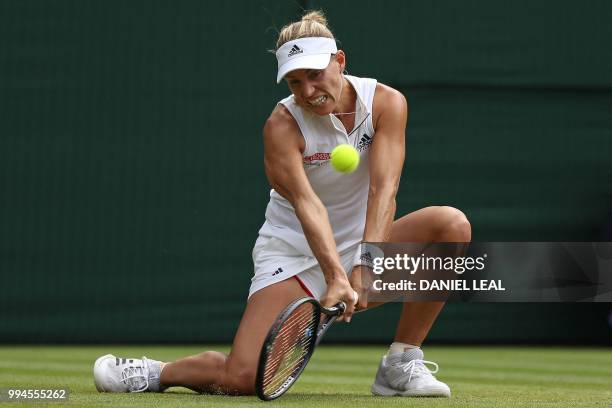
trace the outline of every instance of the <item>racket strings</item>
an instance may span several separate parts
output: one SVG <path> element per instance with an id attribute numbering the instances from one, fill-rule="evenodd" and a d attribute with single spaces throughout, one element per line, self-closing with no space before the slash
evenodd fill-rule
<path id="1" fill-rule="evenodd" d="M 296 330 L 295 327 L 299 327 L 308 321 L 312 319 L 312 316 L 307 315 L 303 315 L 300 319 L 292 322 L 285 322 L 282 327 L 276 335 L 276 339 L 272 345 L 272 350 L 277 346 L 278 342 L 283 342 L 283 345 L 290 344 L 286 336 L 288 332 L 290 333 Z M 279 351 L 274 351 L 271 353 L 275 357 L 268 359 L 266 371 L 267 372 L 274 367 L 274 363 L 279 362 L 277 361 L 286 356 L 281 352 L 283 349 L 281 344 Z"/>
<path id="2" fill-rule="evenodd" d="M 304 336 L 307 330 L 311 330 L 314 326 L 314 322 L 311 316 L 306 315 L 299 319 L 291 322 L 287 322 L 279 332 L 276 340 L 273 344 L 271 350 L 272 357 L 266 365 L 264 380 L 268 379 L 267 382 L 284 376 L 291 369 L 297 367 L 308 350 L 307 346 L 311 336 Z M 274 375 L 270 376 L 271 372 Z"/>
<path id="3" fill-rule="evenodd" d="M 313 316 L 309 313 L 299 312 L 301 313 L 293 313 L 282 325 L 281 329 L 277 333 L 274 341 L 272 345 L 275 346 L 279 345 L 286 346 L 290 343 L 288 341 L 297 339 L 298 335 L 302 334 L 298 329 L 307 327 L 314 320 Z"/>
<path id="4" fill-rule="evenodd" d="M 294 352 L 292 358 L 293 362 L 288 362 L 282 369 L 274 374 L 267 383 L 264 384 L 266 390 L 274 391 L 286 385 L 284 384 L 289 378 L 302 364 L 307 354 L 308 349 L 302 349 L 304 350 Z"/>
<path id="5" fill-rule="evenodd" d="M 308 347 L 305 345 L 301 345 L 302 349 L 300 350 L 294 349 L 288 358 L 280 365 L 280 369 L 270 376 L 268 380 L 264 382 L 264 389 L 268 392 L 273 393 L 280 389 L 288 386 L 295 379 L 290 377 L 302 366 L 308 354 Z"/>
<path id="6" fill-rule="evenodd" d="M 303 354 L 308 350 L 304 349 L 308 344 L 297 344 L 290 350 L 286 350 L 283 358 L 271 363 L 271 368 L 265 372 L 265 376 L 271 379 L 274 377 L 278 377 L 283 375 L 286 371 L 292 369 L 290 368 L 299 364 Z"/>
<path id="7" fill-rule="evenodd" d="M 270 394 L 285 386 L 291 375 L 300 368 L 308 354 L 312 338 L 316 333 L 316 318 L 313 305 L 308 303 L 295 310 L 287 319 L 278 332 L 268 352 L 270 357 L 266 364 L 264 371 L 263 382 L 264 389 L 267 394 Z"/>
<path id="8" fill-rule="evenodd" d="M 285 355 L 285 361 L 280 364 L 275 372 L 266 385 L 270 385 L 275 379 L 278 382 L 284 382 L 287 377 L 300 366 L 309 349 L 308 346 L 309 339 L 303 339 L 300 343 L 296 343 L 295 347 Z M 267 374 L 273 371 L 268 369 Z"/>

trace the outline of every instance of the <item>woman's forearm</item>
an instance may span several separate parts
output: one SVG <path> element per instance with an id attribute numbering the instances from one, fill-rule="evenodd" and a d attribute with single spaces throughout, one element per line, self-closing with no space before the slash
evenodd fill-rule
<path id="1" fill-rule="evenodd" d="M 389 186 L 380 188 L 370 188 L 366 216 L 366 222 L 364 230 L 364 241 L 373 242 L 386 242 L 390 237 L 392 225 L 395 216 L 396 208 L 396 203 L 395 198 L 397 190 L 394 186 Z"/>
<path id="2" fill-rule="evenodd" d="M 328 283 L 339 278 L 346 278 L 346 274 L 341 264 L 326 208 L 318 199 L 314 200 L 303 199 L 294 203 L 296 214 L 302 226 L 303 231 L 313 253 L 318 261 Z"/>

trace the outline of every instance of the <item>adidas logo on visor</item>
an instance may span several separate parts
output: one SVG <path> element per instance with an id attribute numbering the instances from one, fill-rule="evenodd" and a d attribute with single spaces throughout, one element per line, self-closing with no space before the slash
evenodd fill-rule
<path id="1" fill-rule="evenodd" d="M 288 57 L 291 57 L 297 54 L 303 53 L 303 51 L 299 46 L 295 45 L 291 48 L 291 49 L 288 55 Z"/>

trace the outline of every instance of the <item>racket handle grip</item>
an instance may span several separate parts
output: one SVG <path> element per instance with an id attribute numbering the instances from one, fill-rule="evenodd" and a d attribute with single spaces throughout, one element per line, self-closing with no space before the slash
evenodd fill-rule
<path id="1" fill-rule="evenodd" d="M 337 316 L 341 315 L 345 312 L 346 308 L 346 303 L 341 301 L 342 302 L 340 302 L 333 306 L 328 308 L 321 305 L 321 311 L 326 314 L 332 316 Z"/>

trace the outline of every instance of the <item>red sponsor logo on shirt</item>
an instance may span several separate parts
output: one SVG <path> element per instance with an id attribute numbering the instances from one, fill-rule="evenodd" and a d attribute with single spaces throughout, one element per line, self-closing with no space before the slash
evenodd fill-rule
<path id="1" fill-rule="evenodd" d="M 315 161 L 324 160 L 330 160 L 330 153 L 315 153 L 314 155 L 308 156 L 303 157 L 303 162 L 308 163 Z"/>

